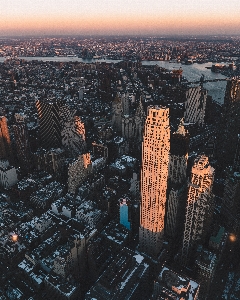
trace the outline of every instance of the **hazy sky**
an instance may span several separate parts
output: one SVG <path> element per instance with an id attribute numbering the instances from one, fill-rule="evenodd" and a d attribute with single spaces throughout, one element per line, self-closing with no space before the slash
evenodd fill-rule
<path id="1" fill-rule="evenodd" d="M 146 34 L 240 34 L 240 0 L 141 0 L 72 0 L 68 1 L 64 0 L 0 0 L 0 35 L 39 34 Z"/>

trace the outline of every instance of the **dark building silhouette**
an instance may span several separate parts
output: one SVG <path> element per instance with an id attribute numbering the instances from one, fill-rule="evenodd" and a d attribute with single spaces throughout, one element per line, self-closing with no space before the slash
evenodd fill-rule
<path id="1" fill-rule="evenodd" d="M 16 151 L 18 160 L 23 168 L 25 168 L 25 169 L 29 167 L 30 159 L 30 153 L 28 137 L 28 131 L 27 127 L 25 123 L 18 123 L 14 125 L 13 124 L 13 128 L 16 146 Z"/>
<path id="2" fill-rule="evenodd" d="M 240 134 L 240 79 L 235 79 L 235 78 L 227 82 L 227 83 L 224 101 L 223 112 L 222 117 L 218 126 L 219 130 L 217 140 L 217 145 L 216 150 L 217 158 L 222 168 L 225 168 L 233 164 L 234 158 L 236 151 L 237 144 L 238 138 L 238 134 Z"/>
<path id="3" fill-rule="evenodd" d="M 240 200 L 239 202 L 240 196 L 240 135 L 238 135 L 238 140 L 236 152 L 234 161 L 233 165 L 226 169 L 226 177 L 224 187 L 224 191 L 222 209 L 222 214 L 225 221 L 226 226 L 229 231 L 233 231 L 236 233 L 240 233 Z"/>
<path id="4" fill-rule="evenodd" d="M 165 230 L 168 237 L 172 239 L 176 242 L 176 236 L 181 236 L 180 232 L 183 230 L 184 214 L 186 190 L 186 176 L 188 156 L 189 134 L 187 130 L 185 130 L 184 126 L 183 119 L 182 119 L 179 126 L 177 131 L 171 135 L 170 140 L 170 153 L 169 164 L 168 181 L 168 185 L 166 213 L 166 228 Z"/>
<path id="5" fill-rule="evenodd" d="M 63 105 L 63 101 L 56 100 L 52 102 L 48 100 L 44 101 L 39 99 L 36 103 L 40 127 L 41 146 L 46 149 L 57 148 L 61 147 L 61 140 L 62 140 L 61 136 L 60 113 L 60 109 Z"/>

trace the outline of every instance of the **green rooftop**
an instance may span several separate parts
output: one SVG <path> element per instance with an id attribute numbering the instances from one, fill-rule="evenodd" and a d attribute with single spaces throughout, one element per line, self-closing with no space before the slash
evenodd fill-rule
<path id="1" fill-rule="evenodd" d="M 211 242 L 219 244 L 222 238 L 222 237 L 225 232 L 225 231 L 224 227 L 220 227 L 220 228 L 216 236 L 211 236 L 210 239 Z"/>

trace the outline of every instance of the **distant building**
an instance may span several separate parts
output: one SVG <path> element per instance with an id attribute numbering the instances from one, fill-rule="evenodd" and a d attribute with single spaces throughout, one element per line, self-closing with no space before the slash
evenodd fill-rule
<path id="1" fill-rule="evenodd" d="M 117 94 L 112 104 L 112 125 L 114 130 L 119 134 L 121 134 L 122 128 L 122 114 L 123 110 L 122 105 L 122 101 L 119 95 Z"/>
<path id="2" fill-rule="evenodd" d="M 142 101 L 142 97 L 140 97 L 139 104 L 136 110 L 135 116 L 135 120 L 136 128 L 135 138 L 137 142 L 142 142 L 143 138 L 143 133 L 145 122 L 146 117 L 143 106 Z"/>
<path id="3" fill-rule="evenodd" d="M 189 300 L 197 300 L 199 293 L 199 287 L 200 287 L 199 283 L 182 274 L 177 273 L 165 265 L 164 264 L 157 279 L 154 283 L 153 300 L 171 299 L 182 300 L 180 299 Z"/>
<path id="4" fill-rule="evenodd" d="M 142 103 L 142 98 L 141 96 L 138 106 L 134 115 L 124 114 L 122 116 L 122 136 L 132 144 L 138 145 L 142 140 L 143 132 L 145 120 L 145 114 Z"/>
<path id="5" fill-rule="evenodd" d="M 213 211 L 213 201 L 212 188 L 214 177 L 214 169 L 209 165 L 208 158 L 204 155 L 197 157 L 192 168 L 191 178 L 188 189 L 187 203 L 186 212 L 184 234 L 183 240 L 182 255 L 182 264 L 186 265 L 189 259 L 191 252 L 198 242 L 201 243 L 205 237 Z"/>
<path id="6" fill-rule="evenodd" d="M 129 93 L 128 92 L 121 95 L 122 105 L 123 111 L 123 115 L 129 115 Z"/>
<path id="7" fill-rule="evenodd" d="M 165 206 L 167 198 L 167 183 L 169 159 L 170 141 L 169 113 L 169 109 L 163 107 L 151 106 L 148 109 L 148 114 L 145 125 L 142 147 L 142 158 L 141 181 L 141 204 L 140 219 L 139 240 L 140 250 L 151 256 L 155 257 L 160 253 L 164 231 Z"/>

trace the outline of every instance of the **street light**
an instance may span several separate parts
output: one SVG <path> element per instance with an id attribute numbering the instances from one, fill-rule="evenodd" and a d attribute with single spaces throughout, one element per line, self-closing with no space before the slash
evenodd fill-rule
<path id="1" fill-rule="evenodd" d="M 13 242 L 17 242 L 18 240 L 18 235 L 17 234 L 13 234 L 12 236 L 12 240 Z"/>

